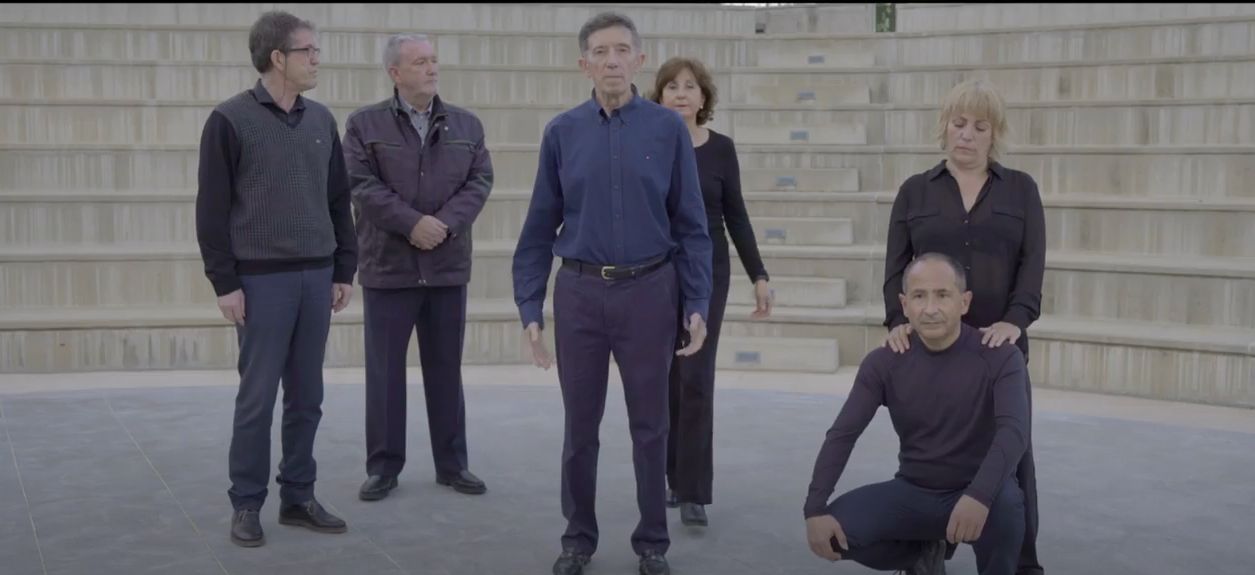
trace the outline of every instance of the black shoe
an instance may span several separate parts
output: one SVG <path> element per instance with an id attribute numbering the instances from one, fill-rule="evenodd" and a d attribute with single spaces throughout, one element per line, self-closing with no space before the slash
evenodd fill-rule
<path id="1" fill-rule="evenodd" d="M 370 475 L 359 490 L 359 499 L 367 501 L 373 501 L 385 498 L 391 490 L 397 487 L 397 478 L 393 476 Z"/>
<path id="2" fill-rule="evenodd" d="M 584 566 L 590 561 L 590 556 L 585 554 L 564 550 L 555 563 L 552 570 L 553 575 L 582 575 Z"/>
<path id="3" fill-rule="evenodd" d="M 348 530 L 345 521 L 327 512 L 316 500 L 312 499 L 304 504 L 286 505 L 280 509 L 279 520 L 280 524 L 305 527 L 314 531 L 324 533 L 343 533 Z"/>
<path id="4" fill-rule="evenodd" d="M 679 506 L 679 501 L 677 496 L 674 491 L 669 489 L 668 492 L 666 504 L 668 508 L 675 508 Z"/>
<path id="5" fill-rule="evenodd" d="M 702 505 L 698 504 L 685 502 L 679 504 L 682 524 L 690 526 L 707 526 L 708 522 L 707 516 Z"/>
<path id="6" fill-rule="evenodd" d="M 477 495 L 485 493 L 487 491 L 485 483 L 467 470 L 463 470 L 456 475 L 452 476 L 437 476 L 437 483 L 441 485 L 450 486 L 457 492 L 465 494 Z"/>
<path id="7" fill-rule="evenodd" d="M 653 550 L 649 550 L 640 556 L 639 571 L 639 575 L 670 575 L 670 570 L 668 563 L 663 554 Z"/>
<path id="8" fill-rule="evenodd" d="M 233 515 L 230 534 L 231 541 L 237 545 L 244 547 L 257 547 L 264 544 L 264 534 L 260 523 L 258 510 L 237 510 Z"/>
<path id="9" fill-rule="evenodd" d="M 945 557 L 947 549 L 945 540 L 927 541 L 920 556 L 912 567 L 905 572 L 905 575 L 946 575 L 945 562 Z"/>

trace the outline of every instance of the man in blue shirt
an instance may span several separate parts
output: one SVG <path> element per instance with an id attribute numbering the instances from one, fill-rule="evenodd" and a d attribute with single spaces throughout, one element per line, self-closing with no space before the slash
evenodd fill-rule
<path id="1" fill-rule="evenodd" d="M 614 354 L 622 377 L 631 429 L 640 521 L 631 538 L 643 575 L 664 575 L 670 572 L 664 556 L 669 546 L 665 502 L 666 443 L 668 431 L 668 375 L 673 354 L 692 355 L 702 346 L 711 287 L 712 244 L 709 238 L 692 143 L 680 115 L 639 96 L 631 80 L 646 59 L 633 21 L 621 15 L 605 12 L 590 19 L 580 30 L 581 67 L 594 84 L 592 99 L 556 117 L 545 129 L 531 203 L 513 261 L 514 292 L 536 365 L 548 369 L 551 360 L 541 338 L 544 298 L 554 256 L 563 258 L 554 289 L 556 357 L 566 415 L 562 470 L 562 511 L 569 524 L 562 538 L 563 551 L 553 568 L 554 575 L 579 575 L 597 548 L 598 531 L 594 508 L 600 422 L 604 411 L 610 354 Z M 676 319 L 683 312 L 690 343 L 676 352 Z"/>

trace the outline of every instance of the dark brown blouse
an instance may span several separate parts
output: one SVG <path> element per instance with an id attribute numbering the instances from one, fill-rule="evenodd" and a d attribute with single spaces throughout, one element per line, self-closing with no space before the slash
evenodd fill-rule
<path id="1" fill-rule="evenodd" d="M 969 290 L 973 292 L 972 305 L 962 321 L 979 329 L 1003 320 L 1026 330 L 1040 315 L 1046 247 L 1044 211 L 1037 185 L 1029 174 L 990 162 L 990 176 L 969 213 L 964 207 L 958 184 L 943 161 L 931 170 L 911 177 L 902 185 L 893 205 L 888 231 L 884 291 L 886 314 L 885 326 L 891 329 L 908 321 L 897 298 L 902 289 L 902 274 L 914 257 L 933 251 L 952 256 L 964 266 Z M 1016 342 L 1027 358 L 1028 338 L 1026 333 Z"/>

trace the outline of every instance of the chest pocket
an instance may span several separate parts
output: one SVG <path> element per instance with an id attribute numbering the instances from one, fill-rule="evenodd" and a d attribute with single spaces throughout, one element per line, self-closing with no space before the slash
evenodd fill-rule
<path id="1" fill-rule="evenodd" d="M 399 191 L 407 189 L 415 184 L 418 172 L 418 159 L 416 151 L 409 148 L 403 143 L 384 140 L 372 140 L 365 142 L 365 147 L 374 159 L 377 166 L 382 180 Z"/>
<path id="2" fill-rule="evenodd" d="M 434 175 L 438 183 L 442 185 L 455 185 L 459 186 L 467 180 L 477 147 L 475 142 L 467 139 L 439 139 L 434 142 L 428 150 L 430 163 L 425 162 L 425 169 L 429 175 Z"/>
<path id="3" fill-rule="evenodd" d="M 989 227 L 996 240 L 1012 253 L 1018 252 L 1023 239 L 1025 223 L 1025 212 L 1023 206 L 1011 204 L 995 204 L 992 208 L 992 216 L 989 222 Z"/>

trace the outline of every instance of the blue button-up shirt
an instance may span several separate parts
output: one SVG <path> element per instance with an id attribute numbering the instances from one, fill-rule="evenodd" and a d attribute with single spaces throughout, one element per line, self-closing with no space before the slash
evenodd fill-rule
<path id="1" fill-rule="evenodd" d="M 632 266 L 672 253 L 679 277 L 685 319 L 696 313 L 706 320 L 712 286 L 712 244 L 709 236 L 693 146 L 687 128 L 678 114 L 635 94 L 629 102 L 607 116 L 595 98 L 554 118 L 545 128 L 531 202 L 513 260 L 514 295 L 524 326 L 534 322 L 544 326 L 542 310 L 554 255 L 597 265 Z"/>

